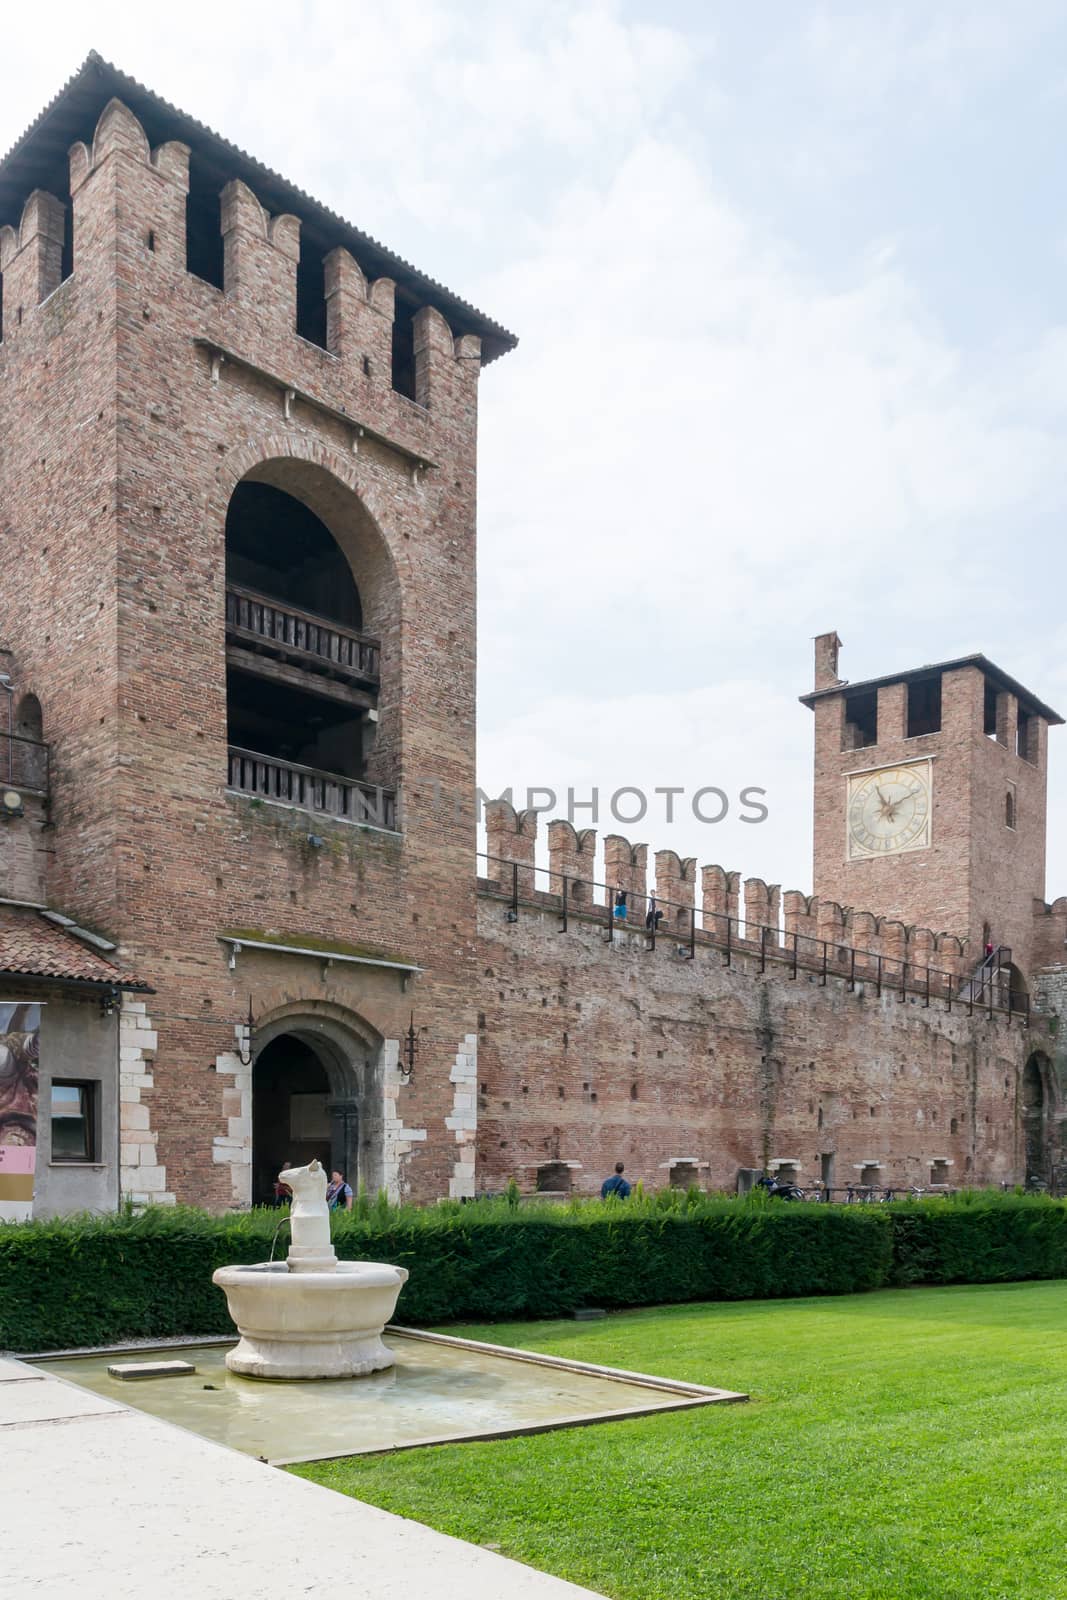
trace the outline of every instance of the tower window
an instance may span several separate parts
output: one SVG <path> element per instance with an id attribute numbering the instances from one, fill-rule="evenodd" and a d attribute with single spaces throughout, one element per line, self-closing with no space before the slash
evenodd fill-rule
<path id="1" fill-rule="evenodd" d="M 393 390 L 412 400 L 416 399 L 415 372 L 414 326 L 415 308 L 401 300 L 398 293 L 395 303 L 395 311 L 392 332 L 392 368 L 391 385 Z"/>
<path id="2" fill-rule="evenodd" d="M 859 749 L 875 745 L 878 741 L 877 690 L 854 692 L 845 696 L 845 712 L 844 749 Z"/>
<path id="3" fill-rule="evenodd" d="M 940 732 L 942 724 L 941 693 L 941 675 L 914 681 L 908 684 L 907 695 L 907 737 L 912 738 Z"/>
<path id="4" fill-rule="evenodd" d="M 327 348 L 324 256 L 321 245 L 316 245 L 308 233 L 306 227 L 302 225 L 296 283 L 297 308 L 296 313 L 296 331 L 300 337 L 323 348 Z"/>
<path id="5" fill-rule="evenodd" d="M 1036 764 L 1037 758 L 1037 719 L 1020 706 L 1018 710 L 1016 748 L 1017 754 L 1028 762 Z"/>
<path id="6" fill-rule="evenodd" d="M 983 731 L 986 736 L 994 740 L 998 739 L 998 692 L 996 686 L 987 678 L 984 684 L 984 702 Z"/>
<path id="7" fill-rule="evenodd" d="M 220 289 L 224 288 L 224 248 L 221 226 L 220 186 L 217 178 L 208 174 L 195 151 L 190 155 L 189 178 L 190 184 L 186 207 L 186 266 L 189 273 Z"/>
<path id="8" fill-rule="evenodd" d="M 1013 831 L 1016 827 L 1016 811 L 1017 801 L 1016 788 L 1014 784 L 1008 786 L 1005 798 L 1005 825 Z"/>

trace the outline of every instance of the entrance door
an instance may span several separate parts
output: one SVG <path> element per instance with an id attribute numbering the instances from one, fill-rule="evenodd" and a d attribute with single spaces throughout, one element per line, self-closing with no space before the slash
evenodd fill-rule
<path id="1" fill-rule="evenodd" d="M 273 1204 L 275 1176 L 285 1162 L 298 1167 L 317 1158 L 329 1172 L 332 1163 L 330 1095 L 328 1078 L 320 1058 L 310 1046 L 292 1035 L 284 1034 L 271 1041 L 258 1056 L 253 1069 L 252 1200 L 254 1205 Z"/>

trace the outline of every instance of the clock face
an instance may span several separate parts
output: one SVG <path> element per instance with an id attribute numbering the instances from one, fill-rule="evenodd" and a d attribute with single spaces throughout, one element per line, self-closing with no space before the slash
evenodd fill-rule
<path id="1" fill-rule="evenodd" d="M 848 853 L 850 859 L 877 857 L 927 847 L 930 841 L 931 768 L 929 762 L 920 762 L 856 775 L 848 780 Z"/>

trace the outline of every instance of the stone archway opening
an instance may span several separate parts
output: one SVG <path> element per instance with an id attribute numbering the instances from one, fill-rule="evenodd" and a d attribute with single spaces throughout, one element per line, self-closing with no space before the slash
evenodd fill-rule
<path id="1" fill-rule="evenodd" d="M 1035 1051 L 1028 1059 L 1023 1072 L 1021 1091 L 1021 1112 L 1025 1179 L 1027 1186 L 1042 1184 L 1048 1181 L 1048 1156 L 1046 1132 L 1046 1058 Z"/>
<path id="2" fill-rule="evenodd" d="M 347 1023 L 312 1012 L 282 1016 L 257 1027 L 252 1082 L 251 1203 L 272 1204 L 276 1176 L 286 1159 L 296 1166 L 317 1158 L 329 1169 L 341 1170 L 354 1190 L 362 1183 L 373 1194 L 385 1181 L 384 1125 L 382 1118 L 382 1040 L 354 1016 Z"/>
<path id="3" fill-rule="evenodd" d="M 225 511 L 228 788 L 238 793 L 391 829 L 396 821 L 394 784 L 398 768 L 400 595 L 394 563 L 381 531 L 355 491 L 318 464 L 293 457 L 269 457 L 247 472 L 233 488 Z"/>
<path id="4" fill-rule="evenodd" d="M 270 1042 L 257 1057 L 253 1070 L 252 1101 L 252 1138 L 253 1142 L 252 1203 L 258 1205 L 273 1204 L 275 1178 L 283 1164 L 304 1165 L 316 1158 L 325 1165 L 331 1165 L 330 1085 L 323 1062 L 314 1048 L 293 1034 L 284 1033 Z"/>

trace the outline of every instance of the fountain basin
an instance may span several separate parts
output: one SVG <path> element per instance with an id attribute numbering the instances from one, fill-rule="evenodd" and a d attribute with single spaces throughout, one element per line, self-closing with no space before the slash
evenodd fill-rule
<path id="1" fill-rule="evenodd" d="M 381 1337 L 386 1324 L 392 1319 L 400 1292 L 409 1275 L 406 1269 L 383 1263 L 339 1261 L 327 1271 L 290 1270 L 286 1262 L 222 1267 L 213 1273 L 213 1282 L 225 1292 L 231 1316 L 241 1336 L 238 1344 L 226 1356 L 226 1366 L 235 1373 L 263 1379 L 351 1378 L 391 1367 L 396 1359 Z"/>

